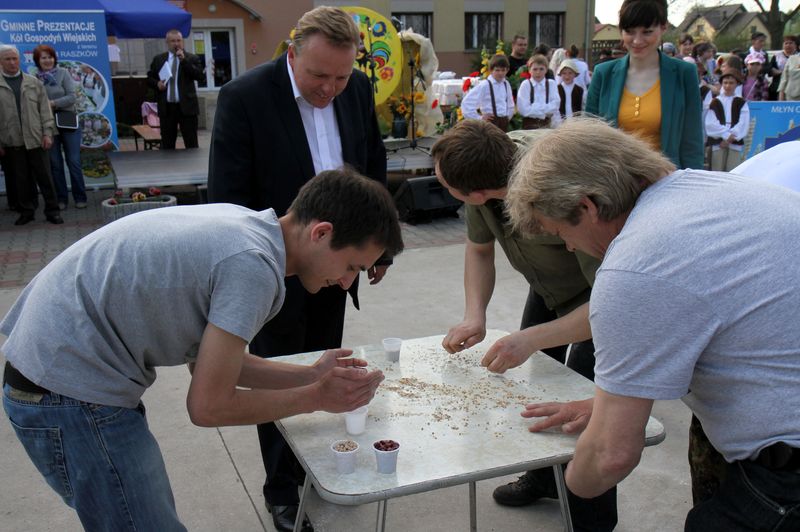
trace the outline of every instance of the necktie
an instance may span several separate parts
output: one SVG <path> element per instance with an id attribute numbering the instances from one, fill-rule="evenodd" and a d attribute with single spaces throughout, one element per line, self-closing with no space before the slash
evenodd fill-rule
<path id="1" fill-rule="evenodd" d="M 176 54 L 173 54 L 173 58 L 171 66 L 171 71 L 172 75 L 169 80 L 168 85 L 168 102 L 177 102 L 176 78 L 178 67 L 178 59 Z"/>

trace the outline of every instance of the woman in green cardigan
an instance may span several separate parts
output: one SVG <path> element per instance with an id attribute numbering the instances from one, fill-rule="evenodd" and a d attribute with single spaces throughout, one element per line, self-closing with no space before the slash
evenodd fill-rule
<path id="1" fill-rule="evenodd" d="M 625 0 L 621 6 L 619 23 L 623 43 L 629 52 L 625 57 L 598 65 L 594 72 L 587 97 L 586 112 L 602 117 L 623 130 L 636 133 L 650 142 L 653 147 L 662 151 L 679 168 L 703 169 L 703 143 L 702 106 L 696 69 L 687 63 L 667 56 L 659 51 L 659 47 L 667 22 L 667 8 L 665 0 Z"/>

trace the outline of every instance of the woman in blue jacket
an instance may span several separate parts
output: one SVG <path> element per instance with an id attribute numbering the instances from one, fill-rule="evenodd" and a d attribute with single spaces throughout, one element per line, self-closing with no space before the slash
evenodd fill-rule
<path id="1" fill-rule="evenodd" d="M 702 106 L 696 69 L 687 63 L 667 56 L 660 51 L 661 38 L 666 29 L 667 19 L 666 1 L 660 0 L 625 0 L 620 10 L 620 25 L 622 41 L 628 51 L 625 57 L 598 65 L 594 72 L 587 98 L 586 111 L 606 119 L 623 130 L 636 133 L 650 142 L 653 147 L 660 150 L 679 168 L 702 169 L 704 160 L 702 114 Z"/>

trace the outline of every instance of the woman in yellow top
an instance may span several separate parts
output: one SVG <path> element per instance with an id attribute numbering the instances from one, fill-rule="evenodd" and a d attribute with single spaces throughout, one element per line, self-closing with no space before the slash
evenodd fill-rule
<path id="1" fill-rule="evenodd" d="M 703 144 L 702 107 L 696 69 L 689 64 L 661 53 L 659 47 L 668 22 L 666 0 L 625 0 L 621 6 L 619 23 L 623 43 L 628 51 L 627 56 L 600 64 L 595 69 L 587 98 L 586 111 L 604 118 L 625 131 L 634 132 L 648 141 L 653 147 L 662 151 L 679 168 L 703 169 Z"/>

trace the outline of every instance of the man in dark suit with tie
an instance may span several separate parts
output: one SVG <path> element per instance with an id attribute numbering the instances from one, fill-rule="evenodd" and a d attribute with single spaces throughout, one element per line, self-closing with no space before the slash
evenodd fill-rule
<path id="1" fill-rule="evenodd" d="M 386 183 L 386 154 L 377 126 L 372 89 L 367 77 L 353 66 L 360 40 L 359 31 L 350 15 L 337 8 L 319 7 L 303 15 L 297 24 L 287 53 L 276 60 L 257 67 L 223 86 L 219 94 L 211 142 L 208 188 L 209 201 L 235 203 L 254 209 L 274 208 L 280 216 L 284 213 L 302 185 L 323 170 L 349 165 L 372 179 Z M 341 345 L 347 292 L 335 285 L 312 295 L 290 279 L 286 282 L 287 294 L 282 311 L 256 337 L 250 345 L 250 352 L 262 356 L 273 356 L 317 350 Z M 298 505 L 296 460 L 274 425 L 259 425 L 259 435 L 267 476 L 263 492 L 277 530 L 290 530 Z M 379 261 L 367 272 L 372 284 L 380 282 L 390 262 Z M 357 282 L 349 290 L 357 309 Z"/>
<path id="2" fill-rule="evenodd" d="M 182 34 L 175 28 L 166 33 L 167 52 L 156 55 L 153 59 L 148 74 L 148 85 L 156 90 L 161 133 L 161 149 L 174 149 L 179 125 L 185 148 L 198 148 L 197 132 L 199 108 L 195 82 L 203 80 L 205 76 L 202 62 L 198 56 L 184 51 Z M 161 72 L 169 73 L 169 78 Z"/>

